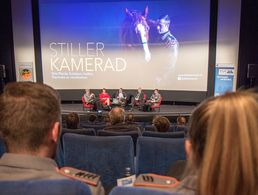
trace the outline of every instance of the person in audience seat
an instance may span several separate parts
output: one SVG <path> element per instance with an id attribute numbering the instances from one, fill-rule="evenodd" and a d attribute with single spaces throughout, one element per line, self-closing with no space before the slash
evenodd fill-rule
<path id="1" fill-rule="evenodd" d="M 66 117 L 66 127 L 69 129 L 77 129 L 79 128 L 79 124 L 80 120 L 79 119 L 79 115 L 77 113 L 73 112 L 71 113 L 69 113 Z"/>
<path id="2" fill-rule="evenodd" d="M 177 120 L 177 126 L 186 126 L 187 122 L 186 118 L 183 116 L 178 116 L 176 120 Z"/>
<path id="3" fill-rule="evenodd" d="M 18 82 L 14 83 L 8 83 L 5 88 L 3 93 L 0 97 L 0 130 L 7 147 L 7 153 L 4 154 L 0 160 L 0 181 L 7 180 L 11 181 L 24 180 L 49 179 L 56 180 L 73 178 L 87 183 L 93 194 L 104 194 L 104 190 L 100 181 L 100 177 L 98 175 L 69 167 L 59 169 L 55 161 L 53 160 L 57 146 L 59 136 L 61 115 L 60 106 L 60 99 L 57 92 L 52 88 L 43 84 L 28 82 Z"/>
<path id="4" fill-rule="evenodd" d="M 258 133 L 258 99 L 257 95 L 246 91 L 230 93 L 220 96 L 211 98 L 206 100 L 197 107 L 190 118 L 190 128 L 188 133 L 188 137 L 185 142 L 186 153 L 188 160 L 185 176 L 181 183 L 175 187 L 166 190 L 188 195 L 216 195 L 220 194 L 231 195 L 257 195 L 258 193 Z M 155 178 L 153 178 L 152 183 L 155 183 Z M 138 180 L 142 178 L 141 174 Z M 139 181 L 136 180 L 136 186 Z M 160 189 L 165 190 L 162 188 L 155 188 Z"/>
<path id="5" fill-rule="evenodd" d="M 104 130 L 118 132 L 122 132 L 135 131 L 139 133 L 139 136 L 141 133 L 140 128 L 134 125 L 126 124 L 125 121 L 125 112 L 123 108 L 119 107 L 115 107 L 109 112 L 110 124 L 104 128 Z"/>
<path id="6" fill-rule="evenodd" d="M 154 118 L 152 123 L 153 123 L 154 126 L 156 131 L 159 132 L 168 132 L 168 131 L 170 127 L 170 122 L 167 117 L 162 116 L 158 116 Z"/>

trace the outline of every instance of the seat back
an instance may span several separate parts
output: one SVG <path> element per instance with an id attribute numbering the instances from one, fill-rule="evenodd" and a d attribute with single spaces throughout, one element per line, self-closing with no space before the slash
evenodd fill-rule
<path id="1" fill-rule="evenodd" d="M 179 195 L 175 193 L 166 192 L 158 190 L 149 189 L 137 187 L 116 187 L 115 186 L 109 194 L 110 195 L 144 195 L 142 194 L 151 195 Z"/>
<path id="2" fill-rule="evenodd" d="M 116 185 L 116 179 L 124 177 L 125 169 L 130 166 L 133 174 L 135 169 L 134 165 L 133 142 L 131 137 L 127 136 L 113 136 L 107 137 L 89 136 L 73 134 L 66 133 L 63 137 L 64 151 L 64 166 L 71 166 L 80 169 L 95 173 L 100 175 L 103 183 L 104 188 L 110 188 Z"/>
<path id="3" fill-rule="evenodd" d="M 0 158 L 6 151 L 6 147 L 3 139 L 1 137 L 0 139 Z"/>
<path id="4" fill-rule="evenodd" d="M 98 131 L 97 135 L 100 136 L 128 136 L 132 137 L 132 138 L 134 145 L 134 154 L 136 154 L 136 146 L 137 140 L 139 136 L 139 132 L 135 131 L 119 132 L 109 131 L 105 130 L 102 130 Z"/>
<path id="5" fill-rule="evenodd" d="M 84 135 L 95 136 L 96 134 L 94 129 L 93 128 L 83 129 L 74 129 L 62 128 L 60 136 L 60 138 L 57 149 L 56 154 L 56 155 L 55 159 L 57 163 L 60 167 L 64 166 L 64 158 L 62 150 L 63 152 L 63 145 L 62 138 L 64 134 L 69 133 L 79 134 Z"/>
<path id="6" fill-rule="evenodd" d="M 154 173 L 162 175 L 165 175 L 171 165 L 178 160 L 185 160 L 184 139 L 179 138 L 173 139 L 169 139 L 153 137 L 147 137 L 143 136 L 138 138 L 137 144 L 136 161 L 136 174 L 147 173 Z"/>
<path id="7" fill-rule="evenodd" d="M 176 132 L 158 132 L 148 131 L 144 131 L 142 135 L 142 136 L 153 137 L 168 138 L 183 138 L 185 137 L 185 133 L 184 131 L 178 132 L 180 131 Z"/>
<path id="8" fill-rule="evenodd" d="M 3 195 L 69 195 L 73 194 L 84 195 L 91 195 L 91 192 L 89 187 L 85 184 L 81 182 L 74 180 L 65 179 L 63 180 L 31 180 L 9 181 L 0 181 L 0 194 Z"/>

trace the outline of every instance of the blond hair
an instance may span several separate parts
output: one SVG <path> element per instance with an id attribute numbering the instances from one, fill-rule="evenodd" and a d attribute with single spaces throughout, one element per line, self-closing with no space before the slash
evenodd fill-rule
<path id="1" fill-rule="evenodd" d="M 202 195 L 216 195 L 220 194 L 227 195 L 251 195 L 258 194 L 258 104 L 253 94 L 246 92 L 239 92 L 235 93 L 229 93 L 217 98 L 211 103 L 208 111 L 207 132 L 203 156 L 199 169 L 197 194 Z"/>

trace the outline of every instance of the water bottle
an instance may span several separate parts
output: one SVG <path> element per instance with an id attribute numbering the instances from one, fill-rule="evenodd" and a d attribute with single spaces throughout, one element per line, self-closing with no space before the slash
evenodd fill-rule
<path id="1" fill-rule="evenodd" d="M 125 173 L 124 176 L 127 177 L 131 176 L 131 168 L 130 167 L 126 167 L 125 169 Z"/>

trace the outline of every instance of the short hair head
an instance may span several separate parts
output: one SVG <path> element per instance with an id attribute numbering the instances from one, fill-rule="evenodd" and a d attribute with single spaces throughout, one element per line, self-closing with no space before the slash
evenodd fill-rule
<path id="1" fill-rule="evenodd" d="M 155 117 L 153 120 L 153 124 L 159 133 L 160 132 L 167 132 L 169 130 L 170 126 L 170 122 L 167 117 L 161 116 L 157 116 L 159 117 Z"/>
<path id="2" fill-rule="evenodd" d="M 170 19 L 168 15 L 162 15 L 164 16 L 160 16 L 158 22 L 161 23 L 166 24 L 164 25 L 169 25 L 170 23 Z"/>
<path id="3" fill-rule="evenodd" d="M 46 144 L 48 135 L 52 128 L 56 122 L 60 122 L 60 99 L 58 93 L 52 88 L 44 84 L 35 83 L 29 82 L 17 82 L 15 83 L 8 83 L 5 88 L 3 93 L 0 98 L 0 127 L 3 137 L 5 140 L 9 152 L 16 151 L 26 150 L 27 151 L 37 151 L 41 145 Z"/>
<path id="4" fill-rule="evenodd" d="M 177 119 L 177 125 L 186 125 L 187 122 L 185 117 L 183 116 L 178 116 Z"/>
<path id="5" fill-rule="evenodd" d="M 114 125 L 118 123 L 120 123 L 124 122 L 125 117 L 125 113 L 124 109 L 123 109 L 119 107 L 117 107 L 113 108 L 109 113 L 109 116 L 111 124 Z"/>
<path id="6" fill-rule="evenodd" d="M 88 121 L 92 123 L 96 121 L 98 117 L 97 116 L 96 114 L 90 114 L 88 118 Z"/>
<path id="7" fill-rule="evenodd" d="M 73 112 L 71 113 L 69 113 L 66 117 L 66 122 L 67 128 L 72 129 L 77 129 L 79 124 L 79 115 L 77 113 Z"/>

